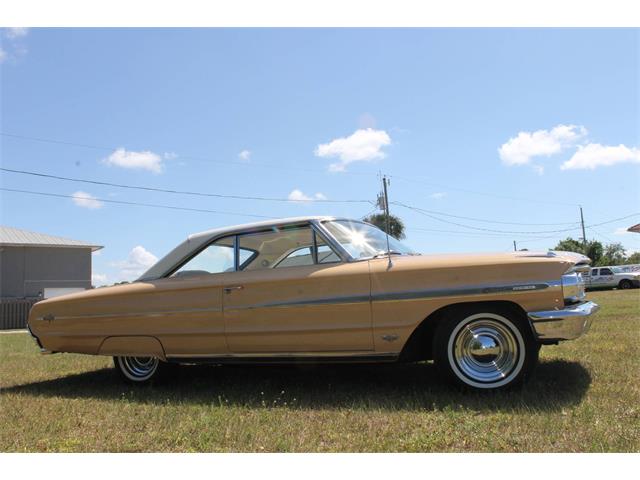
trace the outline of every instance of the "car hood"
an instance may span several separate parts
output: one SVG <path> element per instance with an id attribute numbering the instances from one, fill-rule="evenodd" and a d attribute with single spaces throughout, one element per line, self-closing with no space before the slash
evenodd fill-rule
<path id="1" fill-rule="evenodd" d="M 588 257 L 575 252 L 553 251 L 540 252 L 526 251 L 515 251 L 517 252 L 485 253 L 471 253 L 449 254 L 392 256 L 392 262 L 399 262 L 403 264 L 414 264 L 418 266 L 458 266 L 519 265 L 517 264 L 537 263 L 562 264 L 568 269 L 572 267 L 587 267 L 591 261 Z"/>

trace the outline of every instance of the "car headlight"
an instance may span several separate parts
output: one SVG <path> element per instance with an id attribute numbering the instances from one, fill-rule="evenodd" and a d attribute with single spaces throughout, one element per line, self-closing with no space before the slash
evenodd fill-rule
<path id="1" fill-rule="evenodd" d="M 581 273 L 574 272 L 563 275 L 561 279 L 563 294 L 566 305 L 582 301 L 585 297 L 585 288 L 583 279 Z"/>

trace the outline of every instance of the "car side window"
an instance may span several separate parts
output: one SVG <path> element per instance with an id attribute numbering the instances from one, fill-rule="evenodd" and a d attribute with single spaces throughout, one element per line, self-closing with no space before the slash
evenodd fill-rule
<path id="1" fill-rule="evenodd" d="M 238 235 L 238 245 L 241 249 L 245 246 L 255 252 L 255 256 L 249 259 L 245 264 L 241 264 L 240 270 L 252 270 L 304 266 L 340 262 L 340 258 L 322 238 L 308 224 L 299 226 L 289 226 L 271 229 L 267 231 Z"/>
<path id="2" fill-rule="evenodd" d="M 317 260 L 318 264 L 335 263 L 341 261 L 340 257 L 336 254 L 326 242 L 318 235 L 316 235 L 317 255 Z"/>
<path id="3" fill-rule="evenodd" d="M 613 272 L 608 268 L 601 268 L 600 271 L 600 275 L 613 275 Z"/>
<path id="4" fill-rule="evenodd" d="M 211 244 L 197 254 L 185 263 L 176 271 L 170 276 L 175 277 L 183 277 L 195 275 L 221 273 L 230 271 L 234 271 L 235 266 L 234 257 L 234 237 L 225 237 Z"/>
<path id="5" fill-rule="evenodd" d="M 258 270 L 284 266 L 293 266 L 309 264 L 313 264 L 313 259 L 306 257 L 305 253 L 309 253 L 313 243 L 313 231 L 310 225 L 292 225 L 280 227 L 272 227 L 263 231 L 241 234 L 237 236 L 239 248 L 254 251 L 255 255 L 243 264 L 240 265 L 240 270 Z"/>
<path id="6" fill-rule="evenodd" d="M 278 268 L 283 267 L 296 266 L 313 265 L 314 263 L 312 252 L 312 247 L 302 247 L 290 253 L 274 267 Z"/>
<path id="7" fill-rule="evenodd" d="M 591 271 L 591 275 L 593 276 L 597 276 L 598 274 L 598 269 L 592 269 Z"/>

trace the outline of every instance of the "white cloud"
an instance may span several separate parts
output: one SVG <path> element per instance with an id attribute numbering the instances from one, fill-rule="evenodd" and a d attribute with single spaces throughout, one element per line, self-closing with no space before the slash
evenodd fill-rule
<path id="1" fill-rule="evenodd" d="M 0 48 L 0 64 L 9 59 L 15 60 L 19 57 L 24 55 L 27 53 L 27 49 L 22 39 L 28 34 L 28 28 L 4 28 L 2 30 L 3 36 L 9 41 L 5 43 L 6 49 Z"/>
<path id="2" fill-rule="evenodd" d="M 288 199 L 292 201 L 305 202 L 309 202 L 315 200 L 326 200 L 327 198 L 325 195 L 319 192 L 312 196 L 306 195 L 300 189 L 295 189 L 288 194 Z"/>
<path id="3" fill-rule="evenodd" d="M 104 203 L 99 200 L 91 194 L 82 191 L 78 191 L 72 194 L 72 200 L 74 204 L 80 207 L 91 209 L 98 209 L 104 206 Z"/>
<path id="4" fill-rule="evenodd" d="M 111 263 L 110 265 L 119 269 L 118 276 L 119 281 L 132 281 L 136 279 L 157 262 L 157 257 L 143 247 L 141 246 L 136 246 L 130 251 L 126 260 Z"/>
<path id="5" fill-rule="evenodd" d="M 173 160 L 177 158 L 178 156 L 176 153 L 172 152 L 166 152 L 163 154 L 163 158 L 166 160 Z"/>
<path id="6" fill-rule="evenodd" d="M 529 164 L 533 157 L 544 156 L 548 157 L 558 153 L 574 145 L 587 134 L 587 130 L 583 126 L 569 125 L 558 125 L 550 130 L 540 130 L 533 132 L 519 132 L 516 137 L 511 138 L 498 149 L 501 160 L 506 165 L 522 165 Z M 540 166 L 536 169 L 540 173 Z"/>
<path id="7" fill-rule="evenodd" d="M 359 161 L 372 161 L 384 158 L 387 155 L 380 149 L 391 144 L 391 138 L 385 131 L 367 128 L 356 130 L 351 136 L 335 139 L 328 143 L 318 145 L 315 151 L 315 155 L 322 158 L 335 157 L 339 158 L 340 162 L 329 165 L 329 171 L 334 172 L 340 172 L 345 171 L 348 164 Z"/>
<path id="8" fill-rule="evenodd" d="M 5 36 L 10 39 L 15 39 L 19 38 L 24 37 L 28 34 L 29 29 L 24 27 L 16 27 L 12 28 L 4 28 Z"/>
<path id="9" fill-rule="evenodd" d="M 250 159 L 251 155 L 251 151 L 244 149 L 246 150 L 242 150 L 238 155 L 238 157 L 241 161 L 248 162 Z"/>
<path id="10" fill-rule="evenodd" d="M 150 171 L 154 173 L 161 173 L 163 169 L 162 158 L 158 155 L 149 151 L 140 151 L 142 152 L 128 151 L 122 147 L 113 152 L 110 156 L 101 161 L 107 165 L 130 169 L 141 169 Z"/>
<path id="11" fill-rule="evenodd" d="M 94 286 L 106 285 L 108 278 L 106 274 L 93 273 L 91 277 L 93 287 Z"/>
<path id="12" fill-rule="evenodd" d="M 432 194 L 431 193 L 430 198 L 431 198 L 439 200 L 440 199 L 444 198 L 446 195 L 446 193 L 444 192 L 436 192 Z"/>
<path id="13" fill-rule="evenodd" d="M 610 166 L 622 163 L 633 163 L 640 164 L 640 148 L 628 147 L 622 144 L 615 146 L 607 146 L 595 143 L 591 143 L 587 145 L 579 147 L 577 152 L 568 160 L 561 165 L 561 170 L 574 169 L 594 169 L 601 166 Z"/>

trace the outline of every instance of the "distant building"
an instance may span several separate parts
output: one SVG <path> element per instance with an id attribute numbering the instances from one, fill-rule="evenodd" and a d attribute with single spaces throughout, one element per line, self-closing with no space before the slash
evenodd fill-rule
<path id="1" fill-rule="evenodd" d="M 0 300 L 45 298 L 75 291 L 91 288 L 92 252 L 103 248 L 102 246 L 55 236 L 27 231 L 0 225 Z"/>

